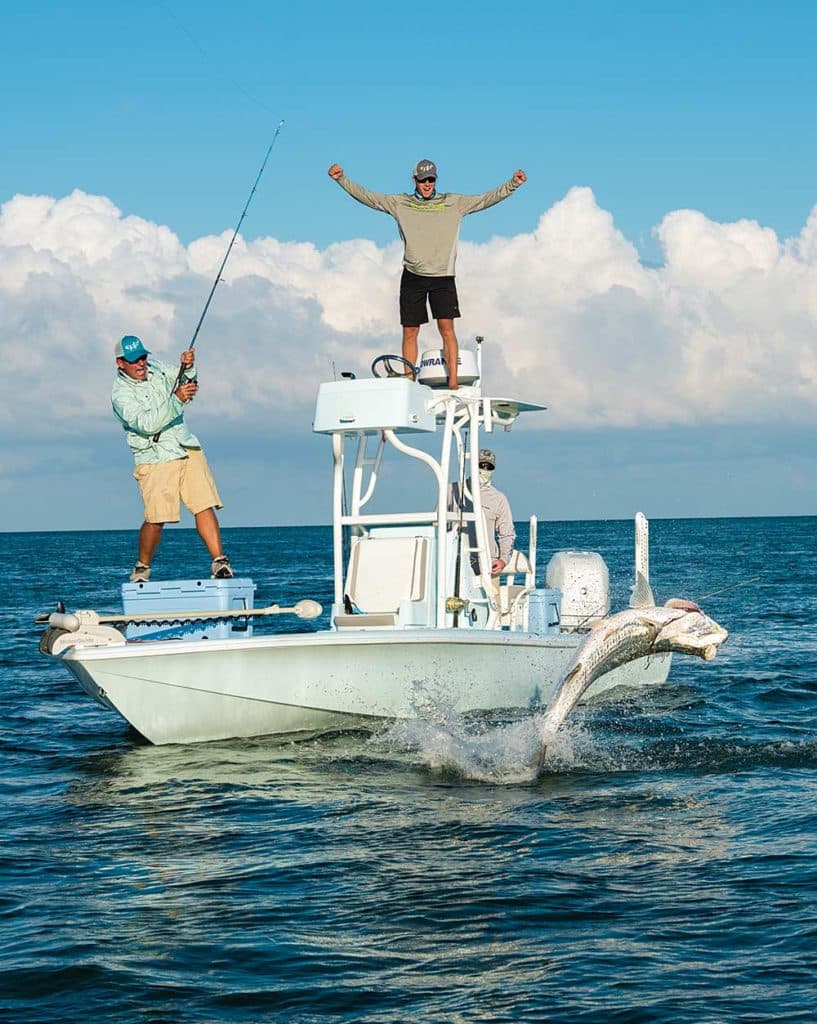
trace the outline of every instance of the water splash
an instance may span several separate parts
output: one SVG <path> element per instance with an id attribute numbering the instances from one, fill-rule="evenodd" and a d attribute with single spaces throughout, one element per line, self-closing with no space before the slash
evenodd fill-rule
<path id="1" fill-rule="evenodd" d="M 412 753 L 430 770 L 468 780 L 498 784 L 528 784 L 536 781 L 543 768 L 554 770 L 574 765 L 573 743 L 582 726 L 574 724 L 572 728 L 559 730 L 558 735 L 546 736 L 547 753 L 543 767 L 539 765 L 539 754 L 543 741 L 541 715 L 532 715 L 520 720 L 498 724 L 470 716 L 461 716 L 449 709 L 440 711 L 432 717 L 396 722 L 375 735 L 372 742 Z"/>
<path id="2" fill-rule="evenodd" d="M 812 736 L 770 741 L 714 735 L 679 721 L 677 713 L 640 715 L 631 700 L 620 700 L 583 708 L 552 735 L 543 734 L 544 714 L 534 714 L 509 722 L 440 710 L 434 716 L 394 723 L 370 737 L 370 744 L 393 753 L 404 753 L 431 771 L 456 779 L 498 785 L 529 785 L 547 776 L 589 773 L 611 775 L 676 772 L 699 775 L 756 771 L 760 769 L 813 769 L 817 764 L 817 743 Z M 540 766 L 537 759 L 544 741 L 546 755 Z"/>

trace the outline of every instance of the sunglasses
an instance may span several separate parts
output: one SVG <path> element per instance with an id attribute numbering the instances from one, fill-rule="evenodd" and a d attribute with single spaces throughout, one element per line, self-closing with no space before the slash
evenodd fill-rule
<path id="1" fill-rule="evenodd" d="M 416 177 L 415 180 L 418 184 L 423 183 L 434 183 L 437 179 L 434 177 L 426 177 L 421 179 Z"/>
<path id="2" fill-rule="evenodd" d="M 133 360 L 125 360 L 131 365 L 135 365 L 139 363 L 146 362 L 148 357 L 147 355 L 143 355 Z"/>
<path id="3" fill-rule="evenodd" d="M 493 470 L 495 467 L 491 464 L 486 462 L 482 462 L 478 464 L 478 468 L 482 470 Z"/>

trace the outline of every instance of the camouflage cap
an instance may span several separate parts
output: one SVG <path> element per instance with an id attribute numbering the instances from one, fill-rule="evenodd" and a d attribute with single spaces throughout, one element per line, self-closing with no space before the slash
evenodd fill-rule
<path id="1" fill-rule="evenodd" d="M 436 166 L 432 161 L 425 159 L 421 159 L 415 166 L 413 173 L 414 178 L 419 179 L 430 177 L 437 178 L 438 175 Z"/>
<path id="2" fill-rule="evenodd" d="M 479 451 L 479 456 L 478 460 L 479 464 L 485 463 L 489 463 L 492 469 L 496 467 L 496 458 L 495 454 L 492 450 L 485 448 L 481 448 Z"/>

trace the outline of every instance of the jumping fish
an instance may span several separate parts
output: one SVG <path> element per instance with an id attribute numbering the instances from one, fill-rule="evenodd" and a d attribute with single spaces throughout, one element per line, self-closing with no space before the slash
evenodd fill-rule
<path id="1" fill-rule="evenodd" d="M 593 627 L 577 650 L 557 686 L 546 710 L 537 723 L 541 742 L 538 765 L 542 765 L 547 745 L 573 708 L 596 679 L 608 672 L 632 661 L 655 654 L 674 652 L 698 656 L 707 661 L 714 659 L 718 648 L 728 638 L 728 632 L 705 614 L 694 602 L 672 598 L 664 606 L 631 608 L 602 620 Z"/>

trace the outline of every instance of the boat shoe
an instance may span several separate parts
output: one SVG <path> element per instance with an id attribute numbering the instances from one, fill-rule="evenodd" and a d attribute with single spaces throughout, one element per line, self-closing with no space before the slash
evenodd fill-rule
<path id="1" fill-rule="evenodd" d="M 150 566 L 144 563 L 137 561 L 130 575 L 130 582 L 134 583 L 147 582 L 149 581 L 151 571 Z"/>
<path id="2" fill-rule="evenodd" d="M 227 556 L 220 556 L 212 561 L 211 570 L 211 578 L 218 579 L 226 579 L 233 578 L 234 573 Z"/>

